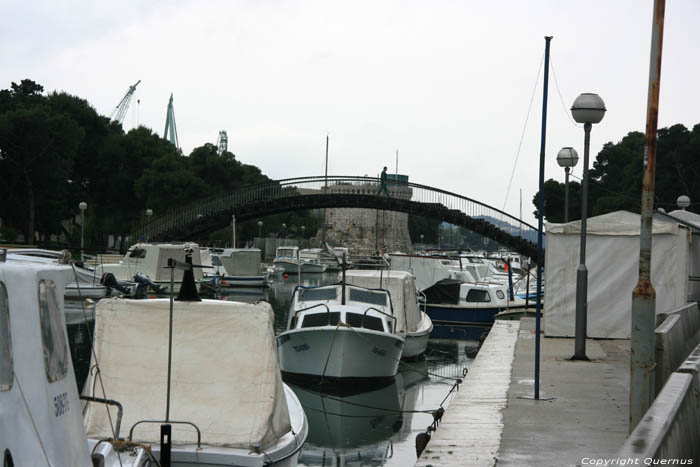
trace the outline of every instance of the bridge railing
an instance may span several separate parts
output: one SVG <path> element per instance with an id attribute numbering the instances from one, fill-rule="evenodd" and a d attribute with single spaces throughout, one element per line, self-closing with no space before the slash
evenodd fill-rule
<path id="1" fill-rule="evenodd" d="M 195 221 L 200 217 L 219 214 L 226 211 L 236 211 L 236 207 L 248 205 L 255 202 L 309 194 L 338 193 L 364 195 L 376 195 L 380 184 L 380 179 L 375 177 L 343 176 L 316 176 L 291 178 L 254 185 L 245 186 L 232 191 L 197 200 L 179 208 L 175 208 L 155 218 L 135 231 L 132 238 L 136 240 L 146 237 L 156 237 L 178 227 Z M 535 227 L 505 212 L 468 197 L 437 188 L 410 182 L 397 181 L 391 179 L 386 182 L 389 194 L 416 202 L 432 204 L 463 213 L 471 217 L 487 221 L 513 236 L 532 240 L 537 231 Z"/>

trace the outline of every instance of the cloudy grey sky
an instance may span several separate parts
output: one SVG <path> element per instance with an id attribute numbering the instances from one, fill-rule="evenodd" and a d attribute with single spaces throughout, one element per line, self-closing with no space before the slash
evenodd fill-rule
<path id="1" fill-rule="evenodd" d="M 185 153 L 207 142 L 215 143 L 220 129 L 229 132 L 229 148 L 242 162 L 257 165 L 270 177 L 277 178 L 323 174 L 326 133 L 330 135 L 329 175 L 377 175 L 385 164 L 394 169 L 396 148 L 399 152 L 399 171 L 418 183 L 437 186 L 518 214 L 521 188 L 524 219 L 534 223 L 531 200 L 537 190 L 542 96 L 541 73 L 508 201 L 506 192 L 543 53 L 545 35 L 552 35 L 551 55 L 559 89 L 550 73 L 546 178 L 564 179 L 554 157 L 562 146 L 573 146 L 583 155 L 583 130 L 574 125 L 567 114 L 573 100 L 580 92 L 596 92 L 604 99 L 609 112 L 592 133 L 592 159 L 606 141 L 617 142 L 631 130 L 644 130 L 653 0 L 525 1 L 206 1 L 145 2 L 141 1 L 0 1 L 0 88 L 8 88 L 11 82 L 31 77 L 49 91 L 62 90 L 87 99 L 100 113 L 108 115 L 132 83 L 142 79 L 124 123 L 126 131 L 140 122 L 162 135 L 169 95 L 173 92 L 180 143 Z M 700 120 L 700 1 L 670 0 L 666 8 L 659 127 L 682 123 L 690 128 Z M 581 162 L 573 173 L 581 175 Z"/>

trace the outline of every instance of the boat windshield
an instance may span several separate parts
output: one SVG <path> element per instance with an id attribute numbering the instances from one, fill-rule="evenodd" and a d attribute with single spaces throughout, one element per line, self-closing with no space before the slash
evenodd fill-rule
<path id="1" fill-rule="evenodd" d="M 294 249 L 278 249 L 277 254 L 278 257 L 295 257 L 296 253 Z"/>
<path id="2" fill-rule="evenodd" d="M 299 296 L 299 301 L 316 301 L 337 300 L 337 288 L 311 288 L 309 289 L 300 289 Z"/>
<path id="3" fill-rule="evenodd" d="M 140 259 L 146 257 L 146 250 L 142 248 L 133 248 L 135 249 L 131 250 L 128 256 L 131 258 L 136 258 Z"/>
<path id="4" fill-rule="evenodd" d="M 375 291 L 351 288 L 349 290 L 349 299 L 352 301 L 366 303 L 374 305 L 383 306 L 387 306 L 387 296 L 386 292 Z"/>

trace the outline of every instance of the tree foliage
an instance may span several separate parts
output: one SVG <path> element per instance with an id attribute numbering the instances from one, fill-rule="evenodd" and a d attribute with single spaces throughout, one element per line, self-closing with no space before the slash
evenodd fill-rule
<path id="1" fill-rule="evenodd" d="M 595 216 L 619 210 L 624 210 L 639 213 L 641 209 L 641 195 L 644 157 L 644 134 L 639 132 L 631 132 L 617 143 L 608 142 L 598 154 L 590 171 L 588 215 Z M 690 131 L 680 124 L 658 130 L 655 185 L 654 194 L 655 198 L 654 207 L 670 211 L 676 209 L 676 199 L 681 195 L 689 195 L 692 205 L 687 209 L 700 214 L 700 123 Z M 544 217 L 551 222 L 563 222 L 564 202 L 564 184 L 551 179 L 546 181 L 543 188 L 544 200 Z M 569 220 L 576 220 L 581 218 L 581 185 L 575 181 L 569 183 Z M 537 207 L 537 194 L 532 202 Z"/>
<path id="2" fill-rule="evenodd" d="M 241 163 L 231 151 L 218 155 L 216 146 L 208 143 L 196 148 L 186 158 L 176 147 L 147 128 L 139 127 L 125 134 L 120 124 L 101 115 L 84 99 L 61 92 L 45 93 L 42 86 L 27 78 L 0 92 L 0 172 L 3 176 L 0 192 L 3 202 L 0 208 L 0 216 L 4 232 L 22 231 L 27 241 L 33 242 L 37 231 L 41 239 L 52 234 L 68 233 L 64 223 L 80 214 L 78 203 L 87 201 L 86 223 L 87 245 L 105 246 L 109 234 L 126 235 L 144 221 L 147 207 L 158 214 L 203 197 L 232 190 L 240 186 L 270 181 L 257 167 Z M 265 222 L 267 229 L 276 228 L 280 231 L 283 223 L 287 223 L 286 235 L 301 235 L 297 230 L 304 224 L 307 238 L 314 234 L 319 221 L 307 211 L 269 217 Z M 251 236 L 258 231 L 256 222 L 254 226 L 243 226 Z"/>

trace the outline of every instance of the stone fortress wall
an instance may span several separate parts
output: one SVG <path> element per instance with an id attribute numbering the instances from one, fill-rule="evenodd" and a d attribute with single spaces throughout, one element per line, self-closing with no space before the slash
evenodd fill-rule
<path id="1" fill-rule="evenodd" d="M 344 246 L 348 248 L 351 255 L 373 254 L 377 251 L 382 252 L 390 252 L 399 251 L 407 253 L 412 251 L 412 245 L 408 230 L 408 214 L 391 211 L 353 208 L 330 208 L 325 210 L 325 238 L 330 246 Z M 380 187 L 377 183 L 348 184 L 330 184 L 327 188 L 327 193 L 341 193 L 375 195 Z M 395 198 L 410 199 L 412 195 L 412 189 L 407 186 L 408 176 L 388 174 L 387 187 L 390 196 Z M 317 236 L 321 237 L 321 231 Z"/>

